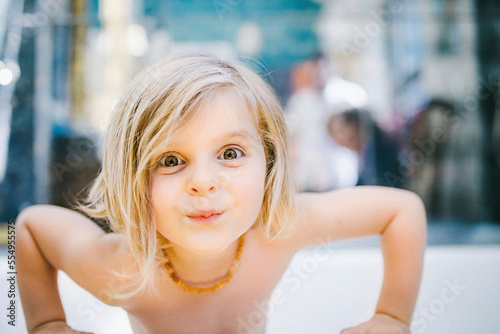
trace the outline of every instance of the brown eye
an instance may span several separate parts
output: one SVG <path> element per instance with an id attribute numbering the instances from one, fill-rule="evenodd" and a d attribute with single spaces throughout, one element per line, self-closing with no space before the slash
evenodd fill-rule
<path id="1" fill-rule="evenodd" d="M 228 148 L 230 149 L 226 149 L 223 153 L 223 159 L 226 160 L 232 160 L 240 157 L 243 155 L 241 151 L 234 148 Z"/>
<path id="2" fill-rule="evenodd" d="M 166 167 L 175 167 L 182 164 L 184 162 L 177 157 L 173 155 L 169 155 L 165 157 L 164 157 L 162 161 L 162 164 Z"/>

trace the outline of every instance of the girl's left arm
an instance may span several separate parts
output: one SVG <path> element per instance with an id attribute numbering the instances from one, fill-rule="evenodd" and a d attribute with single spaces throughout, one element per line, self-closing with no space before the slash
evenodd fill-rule
<path id="1" fill-rule="evenodd" d="M 301 248 L 326 242 L 372 235 L 380 235 L 384 264 L 384 279 L 375 314 L 371 320 L 353 329 L 346 329 L 341 333 L 363 333 L 366 328 L 377 332 L 391 332 L 398 329 L 397 333 L 407 333 L 413 313 L 420 284 L 426 240 L 426 220 L 425 209 L 421 200 L 417 195 L 408 191 L 391 188 L 377 187 L 356 187 L 348 189 L 319 194 L 301 194 L 297 196 L 297 218 L 291 240 L 295 247 Z"/>

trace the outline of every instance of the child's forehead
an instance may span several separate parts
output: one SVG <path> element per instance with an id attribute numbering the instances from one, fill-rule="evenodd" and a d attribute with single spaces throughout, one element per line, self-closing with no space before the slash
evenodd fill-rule
<path id="1" fill-rule="evenodd" d="M 172 128 L 169 132 L 169 138 L 168 142 L 185 142 L 187 137 L 200 136 L 204 136 L 220 140 L 239 139 L 246 140 L 250 140 L 261 143 L 261 136 L 256 117 L 243 97 L 235 91 L 224 91 L 216 94 L 200 102 L 183 121 L 179 122 L 176 127 Z"/>

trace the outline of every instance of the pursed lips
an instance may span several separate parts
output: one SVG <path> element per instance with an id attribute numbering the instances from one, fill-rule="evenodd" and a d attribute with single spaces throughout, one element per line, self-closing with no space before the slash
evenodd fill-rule
<path id="1" fill-rule="evenodd" d="M 208 223 L 214 221 L 224 213 L 223 211 L 211 210 L 199 210 L 201 211 L 196 211 L 188 214 L 187 217 L 190 218 L 195 221 L 202 223 Z"/>

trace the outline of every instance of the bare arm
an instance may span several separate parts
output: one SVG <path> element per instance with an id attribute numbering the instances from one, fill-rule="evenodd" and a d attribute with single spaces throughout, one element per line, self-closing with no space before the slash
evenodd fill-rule
<path id="1" fill-rule="evenodd" d="M 376 310 L 377 313 L 383 313 L 393 316 L 409 326 L 411 321 L 419 289 L 423 266 L 423 262 L 426 239 L 426 223 L 425 210 L 419 198 L 415 196 L 404 200 L 397 213 L 382 232 L 381 242 L 384 261 L 384 278 L 382 288 Z"/>
<path id="2" fill-rule="evenodd" d="M 21 300 L 23 305 L 28 331 L 31 332 L 47 323 L 56 320 L 65 320 L 65 316 L 58 292 L 57 281 L 57 270 L 63 270 L 78 284 L 101 299 L 106 301 L 104 296 L 101 292 L 112 276 L 111 270 L 118 270 L 132 263 L 127 255 L 127 251 L 123 241 L 119 236 L 112 234 L 106 234 L 94 223 L 79 213 L 66 209 L 53 206 L 44 205 L 30 207 L 24 210 L 19 216 L 16 223 L 17 229 L 16 263 Z M 129 259 L 119 261 L 111 259 Z"/>
<path id="3" fill-rule="evenodd" d="M 306 194 L 298 195 L 298 218 L 292 238 L 292 242 L 296 248 L 300 248 L 325 242 L 372 235 L 381 235 L 381 244 L 384 260 L 384 280 L 376 310 L 377 313 L 390 316 L 409 326 L 417 298 L 423 266 L 423 257 L 426 241 L 426 223 L 425 210 L 421 200 L 413 193 L 397 189 L 377 187 L 358 187 L 321 194 Z"/>

